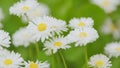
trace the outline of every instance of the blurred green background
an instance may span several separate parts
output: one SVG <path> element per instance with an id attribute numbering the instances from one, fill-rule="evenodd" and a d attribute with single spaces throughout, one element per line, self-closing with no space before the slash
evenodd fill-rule
<path id="1" fill-rule="evenodd" d="M 91 43 L 87 45 L 88 49 L 88 58 L 93 55 L 103 53 L 104 55 L 104 48 L 105 44 L 109 43 L 113 41 L 120 41 L 118 40 L 114 40 L 112 36 L 113 35 L 102 35 L 101 31 L 100 33 L 100 28 L 104 21 L 107 17 L 108 16 L 102 9 L 97 6 L 90 3 L 90 0 L 39 0 L 39 2 L 46 4 L 50 9 L 51 16 L 55 17 L 59 19 L 62 19 L 68 22 L 70 22 L 68 21 L 74 17 L 78 17 L 76 18 L 83 17 L 91 17 L 93 18 L 95 22 L 94 26 L 98 31 L 100 36 L 98 40 L 93 43 Z M 9 7 L 11 6 L 19 0 L 0 0 L 0 6 L 3 10 L 5 17 L 3 21 L 2 22 L 4 26 L 4 30 L 10 33 L 11 37 L 13 33 L 21 27 L 23 27 L 27 25 L 27 24 L 22 23 L 21 19 L 19 17 L 15 16 L 9 14 Z M 84 47 L 75 47 L 72 45 L 72 48 L 65 50 L 63 50 L 64 54 L 64 56 L 66 60 L 68 67 L 69 68 L 85 68 L 84 66 L 85 60 L 84 56 L 85 54 L 83 48 Z M 34 56 L 30 57 L 29 54 L 31 52 L 33 52 L 34 54 L 34 46 L 31 46 L 35 44 L 30 44 L 32 45 L 26 48 L 22 47 L 19 47 L 17 48 L 12 45 L 11 46 L 9 49 L 11 50 L 15 50 L 15 51 L 20 53 L 25 60 L 35 60 L 35 58 Z M 53 62 L 53 56 L 47 56 L 44 54 L 44 51 L 41 51 L 40 54 L 40 60 L 43 61 L 47 61 L 51 63 L 53 63 Z M 120 6 L 118 6 L 118 9 L 114 12 L 108 15 L 114 20 L 119 19 L 120 19 Z M 112 62 L 113 66 L 110 68 L 120 68 L 120 57 L 116 58 L 112 58 Z M 58 54 L 55 54 L 54 57 L 57 57 L 54 60 L 57 61 L 53 64 L 59 68 L 65 68 L 61 66 L 64 64 L 60 62 L 62 61 L 58 59 L 59 58 Z M 29 51 L 29 49 L 33 49 L 32 51 Z M 38 44 L 42 45 L 41 43 Z"/>

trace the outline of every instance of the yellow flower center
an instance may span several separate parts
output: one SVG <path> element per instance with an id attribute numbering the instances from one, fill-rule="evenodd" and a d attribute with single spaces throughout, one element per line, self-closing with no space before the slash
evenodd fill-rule
<path id="1" fill-rule="evenodd" d="M 44 23 L 40 23 L 37 27 L 38 30 L 41 31 L 45 31 L 47 29 L 47 25 Z"/>
<path id="2" fill-rule="evenodd" d="M 79 35 L 80 38 L 84 38 L 87 37 L 87 33 L 85 32 L 81 32 Z"/>
<path id="3" fill-rule="evenodd" d="M 30 68 L 38 68 L 38 64 L 31 62 L 30 64 Z"/>
<path id="4" fill-rule="evenodd" d="M 29 6 L 24 6 L 23 5 L 22 10 L 28 11 L 30 8 Z"/>
<path id="5" fill-rule="evenodd" d="M 116 47 L 115 50 L 120 51 L 120 47 Z"/>
<path id="6" fill-rule="evenodd" d="M 61 46 L 62 44 L 62 42 L 56 42 L 55 41 L 54 46 Z"/>
<path id="7" fill-rule="evenodd" d="M 5 61 L 4 59 L 4 64 L 7 65 L 11 65 L 13 63 L 11 59 L 6 59 Z"/>
<path id="8" fill-rule="evenodd" d="M 113 29 L 113 31 L 117 29 L 115 25 L 113 23 L 110 27 L 112 31 Z"/>
<path id="9" fill-rule="evenodd" d="M 110 5 L 109 4 L 109 2 L 105 0 L 104 2 L 103 0 L 103 5 L 106 6 Z"/>
<path id="10" fill-rule="evenodd" d="M 98 60 L 95 62 L 96 66 L 101 67 L 104 65 L 104 61 L 102 60 Z"/>
<path id="11" fill-rule="evenodd" d="M 80 22 L 79 24 L 78 22 L 78 27 L 85 26 L 85 23 L 84 22 Z"/>

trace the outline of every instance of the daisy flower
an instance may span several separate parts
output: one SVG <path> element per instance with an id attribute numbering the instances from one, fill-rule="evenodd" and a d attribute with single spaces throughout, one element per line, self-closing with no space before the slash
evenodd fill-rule
<path id="1" fill-rule="evenodd" d="M 37 41 L 41 40 L 43 43 L 44 40 L 49 38 L 49 37 L 53 36 L 53 32 L 56 32 L 54 31 L 58 32 L 63 31 L 61 30 L 65 29 L 66 26 L 65 25 L 64 26 L 65 22 L 62 23 L 62 21 L 56 19 L 51 17 L 45 16 L 41 17 L 39 17 L 32 20 L 29 24 L 27 28 L 29 30 L 33 33 L 35 33 L 34 37 L 36 38 L 36 42 Z M 57 23 L 61 23 L 61 26 L 60 24 L 58 28 L 57 25 L 58 27 Z M 62 27 L 64 28 L 59 28 Z M 53 24 L 54 23 L 56 24 Z M 57 29 L 58 29 L 58 30 L 57 31 Z"/>
<path id="2" fill-rule="evenodd" d="M 112 20 L 109 18 L 107 18 L 101 28 L 102 33 L 108 35 L 108 34 L 112 34 L 115 39 L 119 39 L 120 37 L 120 32 L 119 27 L 112 23 Z"/>
<path id="3" fill-rule="evenodd" d="M 13 51 L 8 53 L 4 52 L 7 53 L 5 55 L 0 57 L 0 61 L 1 59 L 0 63 L 0 67 L 3 68 L 17 68 L 21 67 L 23 60 L 20 55 L 21 54 L 15 53 Z"/>
<path id="4" fill-rule="evenodd" d="M 22 45 L 26 47 L 31 43 L 34 43 L 35 41 L 34 37 L 33 39 L 34 34 L 32 32 L 28 32 L 30 31 L 25 28 L 21 28 L 13 34 L 13 44 L 16 46 L 22 46 Z"/>
<path id="5" fill-rule="evenodd" d="M 25 68 L 50 68 L 49 64 L 47 62 L 43 62 L 43 63 L 38 61 L 34 62 L 30 61 L 29 62 L 25 62 Z"/>
<path id="6" fill-rule="evenodd" d="M 66 32 L 68 30 L 66 22 L 62 20 L 58 20 L 54 18 L 52 18 L 53 22 L 51 22 L 51 27 L 50 27 L 52 31 L 53 36 L 55 34 L 56 34 L 60 35 L 63 31 Z"/>
<path id="7" fill-rule="evenodd" d="M 118 5 L 120 4 L 120 1 L 118 0 L 91 0 L 92 3 L 97 5 L 103 9 L 105 9 L 103 10 L 107 13 L 110 13 L 116 10 Z"/>
<path id="8" fill-rule="evenodd" d="M 45 16 L 49 15 L 49 9 L 46 5 L 42 4 L 39 4 L 37 7 L 32 10 L 31 9 L 28 13 L 27 11 L 27 14 L 26 14 L 29 20 L 31 20 L 37 17 Z"/>
<path id="9" fill-rule="evenodd" d="M 105 53 L 108 55 L 110 56 L 108 57 L 116 57 L 120 56 L 120 43 L 118 42 L 114 42 L 107 44 L 104 49 L 105 49 Z"/>
<path id="10" fill-rule="evenodd" d="M 67 39 L 72 42 L 76 42 L 75 46 L 80 46 L 78 45 L 83 46 L 84 46 L 91 42 L 97 41 L 95 40 L 99 38 L 97 37 L 99 37 L 97 32 L 94 28 L 90 28 L 84 27 L 82 28 L 76 29 L 70 32 L 70 34 L 68 34 Z"/>
<path id="11" fill-rule="evenodd" d="M 94 23 L 94 20 L 93 19 L 88 17 L 89 18 L 83 18 L 85 17 L 81 18 L 75 18 L 71 19 L 69 23 L 70 23 L 69 26 L 73 28 L 73 29 L 83 27 L 93 27 Z"/>
<path id="12" fill-rule="evenodd" d="M 45 42 L 44 46 L 45 46 L 44 50 L 46 50 L 47 51 L 46 54 L 51 55 L 52 52 L 49 51 L 53 51 L 53 53 L 56 53 L 59 49 L 67 49 L 67 48 L 70 48 L 70 46 L 68 44 L 69 44 L 66 38 L 63 37 L 53 38 L 52 40 Z M 49 52 L 48 54 L 47 52 Z M 47 51 L 48 50 L 48 51 Z"/>
<path id="13" fill-rule="evenodd" d="M 0 46 L 9 47 L 10 45 L 10 38 L 9 33 L 6 32 L 2 30 L 0 30 Z"/>
<path id="14" fill-rule="evenodd" d="M 21 1 L 16 3 L 12 6 L 11 6 L 9 10 L 10 12 L 10 14 L 17 15 L 17 16 L 21 16 L 25 15 L 28 11 L 32 10 L 38 6 L 39 5 L 36 0 L 21 0 Z"/>
<path id="15" fill-rule="evenodd" d="M 102 54 L 99 54 L 95 55 L 91 57 L 90 56 L 90 61 L 87 63 L 91 66 L 89 67 L 100 68 L 110 68 L 112 65 L 110 60 L 109 62 L 110 59 L 106 56 Z"/>

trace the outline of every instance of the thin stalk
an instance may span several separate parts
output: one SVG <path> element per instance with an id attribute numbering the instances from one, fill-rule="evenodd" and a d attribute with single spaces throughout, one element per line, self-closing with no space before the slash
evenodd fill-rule
<path id="1" fill-rule="evenodd" d="M 30 46 L 28 49 L 29 56 L 30 58 L 28 59 L 34 60 L 32 59 L 33 55 L 31 51 L 32 50 Z"/>
<path id="2" fill-rule="evenodd" d="M 67 68 L 67 66 L 64 56 L 63 58 L 63 54 L 59 51 L 60 56 L 64 65 L 64 68 Z"/>
<path id="3" fill-rule="evenodd" d="M 56 68 L 55 65 L 55 56 L 56 55 L 52 54 L 52 68 Z"/>
<path id="4" fill-rule="evenodd" d="M 35 44 L 36 52 L 37 59 L 40 59 L 40 55 L 39 57 L 40 52 L 38 43 Z"/>
<path id="5" fill-rule="evenodd" d="M 86 65 L 85 63 L 85 68 L 88 68 L 88 59 L 87 50 L 87 46 L 84 47 L 85 57 L 85 59 L 86 63 L 85 61 Z"/>

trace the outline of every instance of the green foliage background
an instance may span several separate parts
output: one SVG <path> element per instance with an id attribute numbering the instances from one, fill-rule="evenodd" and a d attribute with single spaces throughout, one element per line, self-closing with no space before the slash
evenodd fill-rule
<path id="1" fill-rule="evenodd" d="M 89 0 L 40 0 L 38 1 L 45 4 L 50 8 L 51 14 L 51 16 L 55 17 L 59 19 L 62 19 L 68 22 L 71 18 L 75 17 L 79 18 L 80 17 L 91 17 L 93 18 L 95 22 L 94 26 L 98 31 L 100 36 L 98 40 L 93 43 L 88 44 L 87 46 L 88 56 L 88 60 L 91 55 L 97 54 L 104 53 L 104 47 L 106 43 L 109 43 L 116 40 L 113 39 L 111 35 L 107 36 L 101 34 L 103 33 L 100 33 L 100 27 L 103 22 L 106 18 L 108 16 L 102 9 L 95 5 L 91 4 Z M 21 27 L 23 27 L 27 25 L 22 23 L 21 19 L 16 16 L 10 15 L 9 12 L 9 7 L 13 5 L 14 3 L 18 1 L 19 0 L 0 0 L 0 6 L 3 10 L 5 15 L 5 19 L 1 22 L 4 24 L 4 30 L 9 32 L 12 37 L 12 34 Z M 72 48 L 65 50 L 63 50 L 64 56 L 66 60 L 68 67 L 69 68 L 86 68 L 84 67 L 85 61 L 85 52 L 83 48 L 84 47 L 76 47 L 72 46 L 75 44 L 71 44 Z M 11 47 L 9 49 L 20 53 L 25 59 L 26 60 L 35 60 L 35 56 L 33 55 L 35 52 L 34 44 L 30 44 L 32 45 L 26 48 L 22 47 L 15 48 L 12 44 Z M 47 60 L 49 63 L 53 63 L 51 66 L 54 64 L 55 68 L 64 68 L 63 65 L 63 64 L 59 58 L 58 54 L 55 54 L 54 56 L 55 58 L 53 59 L 53 56 L 46 56 L 44 53 L 44 51 L 41 51 L 40 54 L 40 59 L 38 60 L 45 61 Z M 116 11 L 108 15 L 113 19 L 113 20 L 120 19 L 120 5 Z M 116 58 L 112 58 L 112 62 L 113 66 L 110 68 L 120 68 L 120 57 Z M 43 46 L 43 44 L 39 43 L 41 49 Z M 29 54 L 32 53 L 31 56 L 31 58 Z M 56 61 L 57 62 L 53 62 L 53 60 Z M 32 50 L 32 51 L 29 50 L 33 49 Z M 119 41 L 118 39 L 117 41 Z"/>

